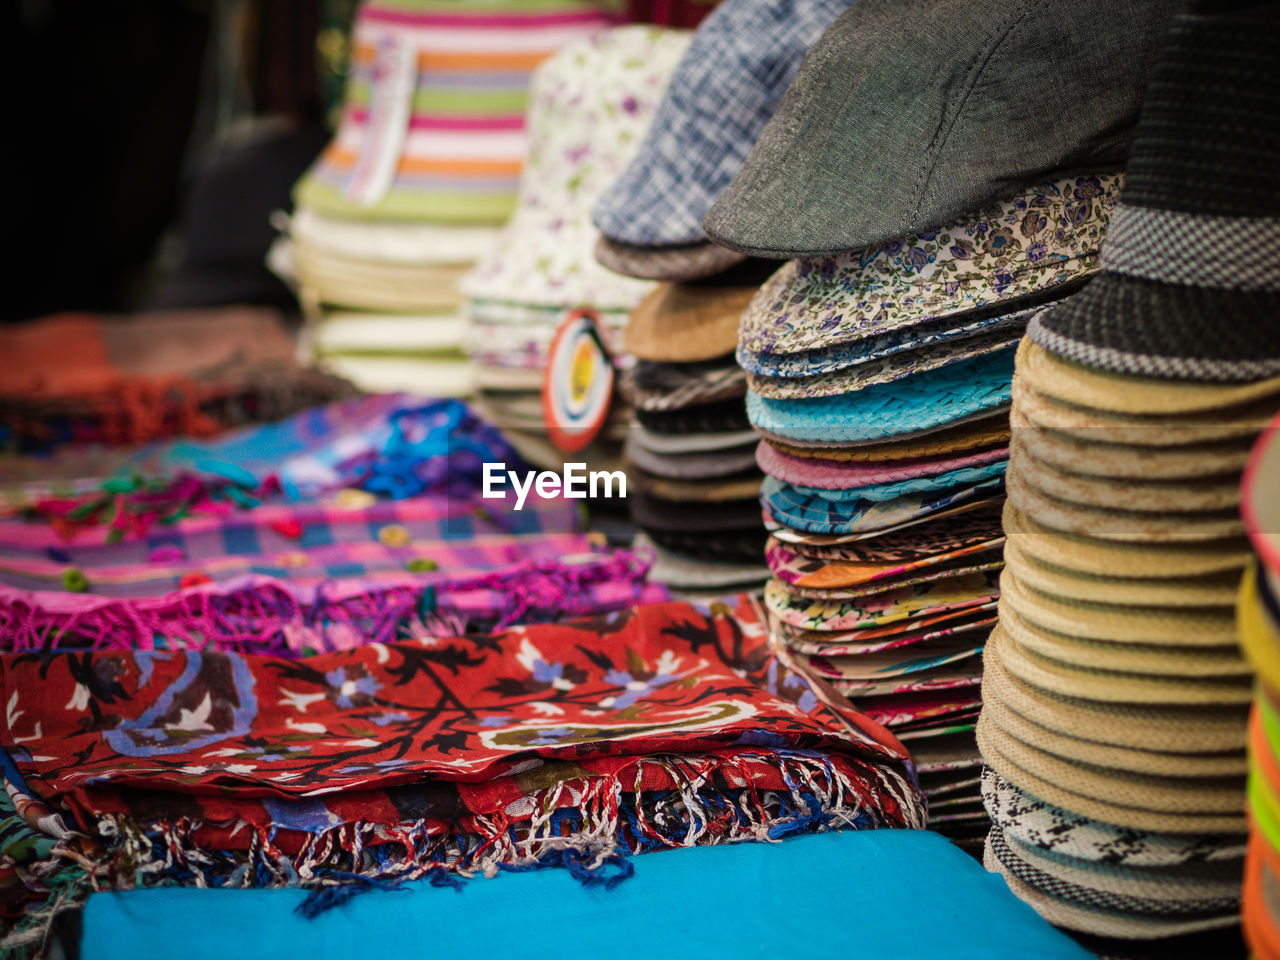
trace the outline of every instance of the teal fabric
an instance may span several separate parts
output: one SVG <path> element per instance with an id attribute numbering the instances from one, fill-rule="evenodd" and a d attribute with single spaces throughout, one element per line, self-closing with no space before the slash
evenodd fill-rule
<path id="1" fill-rule="evenodd" d="M 473 879 L 459 891 L 416 884 L 402 891 L 367 893 L 308 921 L 292 911 L 307 895 L 293 890 L 246 891 L 170 888 L 92 895 L 84 912 L 81 960 L 197 960 L 304 957 L 308 960 L 437 960 L 450 957 L 501 957 L 505 960 L 548 960 L 576 955 L 823 960 L 846 956 L 866 960 L 985 960 L 1020 957 L 1042 960 L 1088 960 L 1089 955 L 1012 895 L 1003 882 L 936 833 L 878 829 L 803 836 L 777 843 L 751 843 L 646 854 L 637 860 L 635 875 L 611 890 L 585 886 L 559 868 Z"/>

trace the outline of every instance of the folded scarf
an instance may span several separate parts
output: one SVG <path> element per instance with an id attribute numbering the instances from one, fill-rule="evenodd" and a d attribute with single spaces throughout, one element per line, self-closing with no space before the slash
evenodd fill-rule
<path id="1" fill-rule="evenodd" d="M 28 788 L 66 816 L 73 832 L 55 845 L 53 857 L 85 871 L 84 886 L 102 890 L 178 883 L 217 887 L 303 887 L 320 892 L 309 903 L 314 910 L 361 887 L 423 877 L 447 881 L 478 872 L 559 864 L 592 881 L 629 873 L 628 855 L 648 850 L 769 838 L 834 827 L 920 827 L 925 813 L 907 754 L 894 737 L 825 687 L 792 672 L 773 655 L 755 611 L 744 597 L 735 608 L 674 603 L 637 607 L 616 615 L 468 638 L 424 637 L 297 660 L 190 651 L 107 651 L 0 655 L 0 693 L 7 707 L 1 736 Z"/>

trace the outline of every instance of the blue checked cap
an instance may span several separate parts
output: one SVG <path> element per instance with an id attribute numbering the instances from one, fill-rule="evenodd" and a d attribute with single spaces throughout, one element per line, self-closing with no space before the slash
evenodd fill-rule
<path id="1" fill-rule="evenodd" d="M 797 71 L 804 54 L 852 0 L 725 0 L 702 23 L 675 72 L 638 153 L 620 178 L 607 189 L 594 208 L 593 223 L 610 239 L 637 246 L 685 245 L 707 240 L 699 221 L 739 169 Z"/>

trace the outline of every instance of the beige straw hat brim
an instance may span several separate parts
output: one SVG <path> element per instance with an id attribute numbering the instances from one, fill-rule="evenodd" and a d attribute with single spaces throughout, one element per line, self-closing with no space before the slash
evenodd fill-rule
<path id="1" fill-rule="evenodd" d="M 464 300 L 456 284 L 470 268 L 468 264 L 407 265 L 345 260 L 295 244 L 294 254 L 299 284 L 311 292 L 317 302 L 338 306 L 395 311 L 431 310 L 450 311 L 458 309 Z"/>
<path id="2" fill-rule="evenodd" d="M 1039 478 L 1026 476 L 1020 471 L 1011 468 L 1005 478 L 1008 497 L 1020 511 L 1047 527 L 1065 532 L 1130 542 L 1186 542 L 1239 536 L 1244 528 L 1238 516 L 1230 511 L 1222 511 L 1214 514 L 1140 513 L 1130 511 L 1110 510 L 1074 503 L 1047 494 L 1034 485 Z"/>
<path id="3" fill-rule="evenodd" d="M 1234 913 L 1217 917 L 1190 919 L 1171 919 L 1139 916 L 1102 911 L 1072 904 L 1052 897 L 1017 878 L 987 848 L 984 852 L 984 866 L 990 871 L 1001 874 L 1013 894 L 1033 908 L 1044 920 L 1059 927 L 1100 936 L 1131 940 L 1152 940 L 1233 927 L 1239 923 L 1239 915 Z"/>
<path id="4" fill-rule="evenodd" d="M 1032 425 L 1057 431 L 1084 443 L 1098 443 L 1163 449 L 1177 446 L 1221 443 L 1228 440 L 1253 437 L 1262 429 L 1275 405 L 1274 401 L 1268 400 L 1228 410 L 1172 417 L 1136 416 L 1105 412 L 1061 401 L 1034 390 L 1025 378 L 1015 374 L 1012 387 L 1012 402 Z"/>
<path id="5" fill-rule="evenodd" d="M 1239 573 L 1235 571 L 1199 577 L 1165 578 L 1110 577 L 1084 573 L 1045 563 L 1029 554 L 1023 545 L 1027 537 L 1014 535 L 1007 539 L 1005 547 L 1006 562 L 1015 569 L 1017 578 L 1031 588 L 1070 601 L 1179 607 L 1188 606 L 1231 607 L 1238 586 Z"/>
<path id="6" fill-rule="evenodd" d="M 647 295 L 631 313 L 624 339 L 626 351 L 643 360 L 681 363 L 708 360 L 732 354 L 736 348 L 739 322 L 743 310 L 757 291 L 757 286 L 716 286 L 708 284 L 683 284 L 663 283 Z"/>
<path id="7" fill-rule="evenodd" d="M 1015 643 L 1034 654 L 1067 666 L 1086 665 L 1090 668 L 1124 674 L 1190 679 L 1198 677 L 1225 678 L 1247 678 L 1252 672 L 1234 647 L 1180 647 L 1087 640 L 1044 629 L 1028 623 L 1018 616 L 1008 604 L 1000 603 L 999 622 Z"/>
<path id="8" fill-rule="evenodd" d="M 1055 731 L 1028 720 L 1005 704 L 984 686 L 983 715 L 1009 737 L 1066 761 L 1088 765 L 1102 769 L 1155 777 L 1188 778 L 1244 778 L 1248 771 L 1248 763 L 1244 752 L 1191 754 L 1136 750 L 1082 739 Z"/>
<path id="9" fill-rule="evenodd" d="M 1114 643 L 1130 643 L 1169 647 L 1236 647 L 1239 637 L 1232 608 L 1199 607 L 1184 609 L 1084 602 L 1065 599 L 1036 589 L 1021 580 L 1015 571 L 1007 567 L 1001 576 L 1002 607 L 1012 608 L 1013 612 L 1035 627 L 1078 639 Z"/>
<path id="10" fill-rule="evenodd" d="M 1237 579 L 1251 555 L 1244 537 L 1186 542 L 1131 543 L 1052 530 L 1027 516 L 1010 501 L 1006 501 L 1003 512 L 1003 527 L 1007 536 L 1006 545 L 1016 539 L 1018 552 L 1048 566 L 1078 574 L 1098 577 L 1139 580 L 1205 578 Z"/>
<path id="11" fill-rule="evenodd" d="M 1176 754 L 1191 753 L 1212 754 L 1243 751 L 1247 738 L 1247 702 L 1232 706 L 1194 705 L 1173 707 L 1099 702 L 1067 696 L 1029 684 L 1010 673 L 1003 660 L 1002 639 L 990 642 L 984 654 L 983 700 L 998 700 L 1022 716 L 1047 729 L 1077 738 L 1133 750 Z"/>
<path id="12" fill-rule="evenodd" d="M 1076 815 L 1091 818 L 1121 828 L 1158 832 L 1204 834 L 1246 832 L 1243 781 L 1237 788 L 1225 787 L 1220 791 L 1188 790 L 1181 794 L 1171 794 L 1158 788 L 1147 790 L 1148 783 L 1135 776 L 1102 778 L 1087 774 L 1081 765 L 1063 763 L 1017 743 L 980 717 L 977 732 L 978 742 L 988 766 L 1005 779 L 1044 801 Z M 1155 806 L 1147 802 L 1152 799 L 1160 801 Z"/>
<path id="13" fill-rule="evenodd" d="M 1011 408 L 1011 432 L 1017 437 L 1017 441 L 1033 458 L 1061 471 L 1115 480 L 1123 479 L 1145 481 L 1185 480 L 1233 475 L 1237 482 L 1249 455 L 1249 437 L 1233 438 L 1220 443 L 1162 447 L 1127 445 L 1103 442 L 1103 437 L 1088 441 L 1031 423 L 1020 404 Z"/>
<path id="14" fill-rule="evenodd" d="M 1017 434 L 1011 446 L 1009 471 L 1015 472 L 1046 495 L 1075 504 L 1115 511 L 1128 511 L 1143 515 L 1168 513 L 1181 515 L 1192 513 L 1238 512 L 1239 503 L 1239 475 L 1195 480 L 1148 481 L 1129 479 L 1112 480 L 1102 477 L 1091 471 L 1085 473 L 1068 471 L 1034 457 L 1023 442 L 1023 434 Z"/>
<path id="15" fill-rule="evenodd" d="M 1017 643 L 1001 625 L 997 624 L 988 642 L 987 656 L 996 655 L 1012 675 L 1033 686 L 1067 696 L 1104 703 L 1227 706 L 1245 704 L 1251 700 L 1251 685 L 1245 680 L 1198 678 L 1186 679 L 1147 676 L 1098 670 L 1064 664 L 1039 655 Z"/>
<path id="16" fill-rule="evenodd" d="M 1141 377 L 1100 371 L 1060 357 L 1024 337 L 1017 351 L 1016 362 L 1018 373 L 1037 391 L 1063 401 L 1100 410 L 1139 415 L 1171 416 L 1190 413 L 1224 410 L 1280 395 L 1280 377 L 1239 384 L 1210 384 L 1178 379 Z"/>

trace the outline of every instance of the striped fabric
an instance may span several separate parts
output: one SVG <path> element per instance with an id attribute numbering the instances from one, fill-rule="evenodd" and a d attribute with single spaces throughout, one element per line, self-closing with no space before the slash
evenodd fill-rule
<path id="1" fill-rule="evenodd" d="M 513 210 L 526 147 L 525 116 L 530 75 L 537 65 L 560 48 L 615 22 L 608 2 L 596 0 L 375 0 L 361 6 L 354 27 L 352 65 L 342 120 L 333 142 L 297 187 L 297 204 L 326 214 L 360 219 L 415 220 L 454 223 L 502 222 Z"/>

